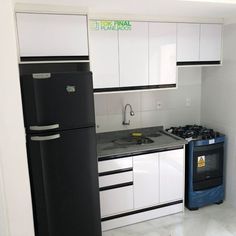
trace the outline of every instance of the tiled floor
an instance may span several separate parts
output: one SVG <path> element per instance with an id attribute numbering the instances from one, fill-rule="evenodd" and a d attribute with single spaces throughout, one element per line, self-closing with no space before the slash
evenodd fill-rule
<path id="1" fill-rule="evenodd" d="M 132 225 L 109 231 L 103 233 L 103 236 L 232 236 L 236 236 L 236 209 L 231 207 L 225 203 L 221 205 L 214 205 L 202 208 L 197 211 L 190 211 L 186 210 L 184 214 L 177 214 L 137 224 Z"/>

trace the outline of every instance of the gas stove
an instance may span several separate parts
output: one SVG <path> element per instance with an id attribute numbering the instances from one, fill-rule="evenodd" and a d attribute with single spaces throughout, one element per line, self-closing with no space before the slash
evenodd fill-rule
<path id="1" fill-rule="evenodd" d="M 194 140 L 210 140 L 215 139 L 221 136 L 223 136 L 218 132 L 213 130 L 202 126 L 196 125 L 185 125 L 187 126 L 172 127 L 166 130 L 167 131 L 175 135 L 183 138 L 189 141 Z"/>
<path id="2" fill-rule="evenodd" d="M 224 176 L 224 148 L 225 136 L 217 131 L 198 125 L 188 125 L 181 127 L 172 127 L 167 130 L 168 132 L 185 139 L 189 142 L 186 146 L 185 161 L 186 170 L 185 177 L 185 203 L 187 207 L 191 210 L 196 210 L 201 207 L 211 204 L 219 204 L 223 202 L 224 198 L 224 184 L 223 180 Z"/>

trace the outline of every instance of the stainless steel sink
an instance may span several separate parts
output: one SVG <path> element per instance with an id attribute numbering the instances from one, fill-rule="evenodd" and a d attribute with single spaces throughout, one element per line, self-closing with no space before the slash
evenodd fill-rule
<path id="1" fill-rule="evenodd" d="M 140 137 L 126 137 L 113 140 L 113 143 L 121 146 L 135 145 L 148 144 L 155 142 L 150 138 L 143 136 Z"/>

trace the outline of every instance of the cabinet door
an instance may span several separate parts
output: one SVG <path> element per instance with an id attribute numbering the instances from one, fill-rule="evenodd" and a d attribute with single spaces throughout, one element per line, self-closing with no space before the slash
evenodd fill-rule
<path id="1" fill-rule="evenodd" d="M 163 202 L 175 201 L 173 200 L 183 199 L 184 193 L 183 189 L 184 185 L 184 153 L 183 149 L 179 149 L 181 150 L 176 150 L 164 152 L 159 153 L 160 165 L 160 202 L 165 203 Z"/>
<path id="2" fill-rule="evenodd" d="M 85 15 L 68 15 L 46 14 L 37 14 L 21 13 L 17 13 L 17 24 L 21 57 L 46 56 L 83 56 L 88 55 L 87 25 L 87 19 Z"/>
<path id="3" fill-rule="evenodd" d="M 177 61 L 180 62 L 195 61 L 199 61 L 199 55 L 200 45 L 199 47 L 200 42 L 199 37 L 200 39 L 200 24 L 180 23 L 178 24 L 177 25 Z"/>
<path id="4" fill-rule="evenodd" d="M 158 204 L 159 202 L 159 172 L 158 155 L 159 154 L 155 153 L 154 154 L 150 154 L 137 156 L 133 158 L 134 188 L 134 207 L 135 209 L 142 208 Z"/>
<path id="5" fill-rule="evenodd" d="M 132 29 L 128 31 L 119 31 L 119 44 L 120 66 L 120 87 L 135 86 L 139 86 L 148 85 L 148 22 L 131 22 L 132 26 Z"/>
<path id="6" fill-rule="evenodd" d="M 126 186 L 128 187 L 123 187 L 109 190 L 103 191 L 100 192 L 100 197 L 101 215 L 103 217 L 116 214 L 118 214 L 124 212 L 133 210 L 133 186 Z"/>
<path id="7" fill-rule="evenodd" d="M 118 46 L 118 31 L 111 31 L 99 30 L 91 29 L 90 34 L 90 51 L 91 69 L 93 72 L 93 76 L 94 88 L 102 88 L 119 87 L 119 77 Z"/>
<path id="8" fill-rule="evenodd" d="M 149 23 L 149 85 L 176 84 L 176 23 Z"/>
<path id="9" fill-rule="evenodd" d="M 201 31 L 200 36 L 201 34 L 200 41 L 200 61 L 220 61 L 221 59 L 222 39 L 222 26 L 218 24 L 201 24 Z"/>

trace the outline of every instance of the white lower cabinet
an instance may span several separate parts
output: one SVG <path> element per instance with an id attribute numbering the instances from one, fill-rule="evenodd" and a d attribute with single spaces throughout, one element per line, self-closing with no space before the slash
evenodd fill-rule
<path id="1" fill-rule="evenodd" d="M 160 167 L 160 202 L 163 203 L 181 199 L 183 199 L 184 193 L 184 153 L 183 149 L 178 149 L 180 150 L 176 150 L 164 152 L 159 153 Z"/>
<path id="2" fill-rule="evenodd" d="M 184 148 L 178 149 L 158 152 L 149 154 L 145 154 L 131 157 L 125 157 L 112 160 L 103 161 L 99 162 L 99 171 L 100 175 L 99 179 L 100 191 L 101 217 L 103 218 L 102 225 L 103 231 L 131 224 L 160 217 L 161 216 L 177 213 L 183 211 L 184 189 Z M 121 216 L 120 215 L 121 213 L 127 213 Z M 113 217 L 105 219 L 110 216 L 114 216 Z M 109 174 L 115 172 L 117 174 Z"/>
<path id="3" fill-rule="evenodd" d="M 156 205 L 159 203 L 159 172 L 158 153 L 153 153 L 155 154 L 148 154 L 134 157 L 133 159 L 134 183 L 134 208 L 136 209 L 143 208 L 151 206 Z"/>
<path id="4" fill-rule="evenodd" d="M 101 212 L 101 216 L 104 217 L 111 215 L 117 214 L 133 210 L 133 186 L 128 186 L 124 187 L 118 188 L 102 191 L 100 193 L 100 198 Z"/>

